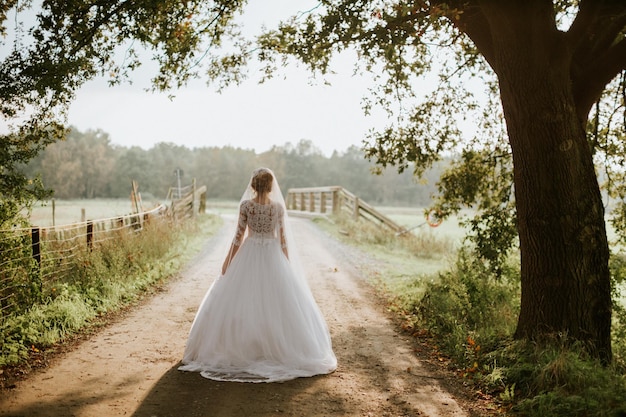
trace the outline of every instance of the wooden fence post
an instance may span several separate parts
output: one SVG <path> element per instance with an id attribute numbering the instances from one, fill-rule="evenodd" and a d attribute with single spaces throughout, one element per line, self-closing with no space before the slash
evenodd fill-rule
<path id="1" fill-rule="evenodd" d="M 322 213 L 326 213 L 326 193 L 322 191 L 320 194 L 320 212 Z"/>
<path id="2" fill-rule="evenodd" d="M 196 205 L 195 201 L 196 197 L 196 178 L 193 178 L 192 181 L 192 193 L 191 206 L 192 218 L 195 218 L 196 216 Z"/>
<path id="3" fill-rule="evenodd" d="M 93 223 L 90 219 L 87 223 L 87 231 L 86 235 L 87 245 L 88 250 L 91 251 L 93 247 Z"/>
<path id="4" fill-rule="evenodd" d="M 356 197 L 355 195 L 354 201 L 354 205 L 353 212 L 354 220 L 358 220 L 359 218 L 359 197 Z"/>
<path id="5" fill-rule="evenodd" d="M 33 227 L 31 230 L 31 234 L 32 256 L 34 260 L 35 260 L 39 269 L 41 268 L 41 257 L 40 234 L 40 229 L 37 227 Z"/>
<path id="6" fill-rule="evenodd" d="M 129 223 L 132 227 L 133 230 L 141 230 L 143 226 L 142 222 L 142 218 L 143 217 L 138 214 L 129 217 Z"/>
<path id="7" fill-rule="evenodd" d="M 139 213 L 143 211 L 143 206 L 141 201 L 141 197 L 138 190 L 138 185 L 137 181 L 133 180 L 132 179 L 131 185 L 132 189 L 131 194 L 131 204 L 133 208 L 136 213 Z"/>
<path id="8" fill-rule="evenodd" d="M 34 271 L 37 275 L 33 275 L 33 282 L 37 285 L 39 292 L 38 296 L 41 300 L 41 296 L 43 288 L 41 263 L 41 254 L 40 231 L 40 227 L 32 227 L 31 230 L 31 234 L 32 256 L 36 263 L 36 270 Z"/>
<path id="9" fill-rule="evenodd" d="M 207 193 L 206 191 L 202 193 L 201 192 L 199 199 L 199 205 L 198 212 L 202 214 L 206 213 L 206 203 Z"/>

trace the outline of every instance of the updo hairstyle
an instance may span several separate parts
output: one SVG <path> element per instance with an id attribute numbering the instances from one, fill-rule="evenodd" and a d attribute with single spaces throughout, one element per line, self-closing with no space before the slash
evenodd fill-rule
<path id="1" fill-rule="evenodd" d="M 260 168 L 253 172 L 253 176 L 251 182 L 251 186 L 255 192 L 259 195 L 264 195 L 269 193 L 272 189 L 273 177 L 270 171 L 264 168 Z"/>

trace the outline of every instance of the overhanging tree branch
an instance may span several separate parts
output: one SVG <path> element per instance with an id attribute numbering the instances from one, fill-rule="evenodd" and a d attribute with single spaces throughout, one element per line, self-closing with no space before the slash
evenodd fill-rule
<path id="1" fill-rule="evenodd" d="M 458 22 L 453 21 L 460 31 L 466 33 L 492 68 L 494 68 L 495 58 L 494 53 L 492 36 L 489 23 L 481 8 L 477 7 L 467 7 L 459 16 Z"/>
<path id="2" fill-rule="evenodd" d="M 577 62 L 572 64 L 572 85 L 573 92 L 578 109 L 577 110 L 580 121 L 584 126 L 592 106 L 599 98 L 608 83 L 622 71 L 626 69 L 626 37 L 609 48 L 594 56 L 588 57 L 584 63 Z"/>
<path id="3" fill-rule="evenodd" d="M 578 48 L 580 43 L 586 40 L 591 27 L 598 21 L 598 16 L 601 5 L 601 1 L 595 0 L 581 0 L 580 3 L 578 12 L 566 35 L 567 41 L 571 46 L 574 49 Z"/>

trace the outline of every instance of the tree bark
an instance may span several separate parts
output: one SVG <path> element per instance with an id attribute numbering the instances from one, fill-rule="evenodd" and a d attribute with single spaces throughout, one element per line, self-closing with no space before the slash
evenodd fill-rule
<path id="1" fill-rule="evenodd" d="M 583 342 L 590 353 L 607 363 L 611 360 L 611 308 L 610 277 L 608 265 L 609 251 L 605 227 L 604 210 L 589 145 L 578 115 L 570 74 L 571 56 L 562 33 L 556 30 L 549 2 L 531 0 L 527 2 L 516 2 L 518 7 L 510 7 L 511 2 L 492 2 L 487 14 L 493 37 L 493 59 L 491 63 L 498 76 L 502 101 L 514 163 L 514 178 L 521 256 L 521 309 L 515 337 L 535 340 L 554 335 L 570 341 Z"/>

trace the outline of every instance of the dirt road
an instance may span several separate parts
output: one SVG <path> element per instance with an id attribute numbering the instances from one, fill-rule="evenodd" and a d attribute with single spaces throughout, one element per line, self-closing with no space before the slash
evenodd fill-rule
<path id="1" fill-rule="evenodd" d="M 225 225 L 217 235 L 208 240 L 202 252 L 180 277 L 171 281 L 162 291 L 53 362 L 50 367 L 17 384 L 15 389 L 0 392 L 0 416 L 69 416 L 92 417 L 135 416 L 139 417 L 192 416 L 239 417 L 252 416 L 461 416 L 480 415 L 470 410 L 471 403 L 449 393 L 444 387 L 450 385 L 437 369 L 418 359 L 410 340 L 397 332 L 371 288 L 359 276 L 357 266 L 363 262 L 358 253 L 327 237 L 306 219 L 292 219 L 310 285 L 330 328 L 334 349 L 338 359 L 338 369 L 333 374 L 272 384 L 250 384 L 215 382 L 203 378 L 198 374 L 177 371 L 189 327 L 202 297 L 217 275 L 234 228 L 234 219 L 226 218 Z"/>

